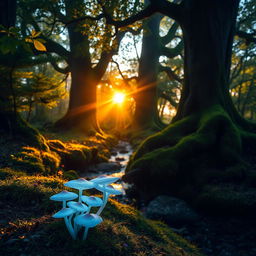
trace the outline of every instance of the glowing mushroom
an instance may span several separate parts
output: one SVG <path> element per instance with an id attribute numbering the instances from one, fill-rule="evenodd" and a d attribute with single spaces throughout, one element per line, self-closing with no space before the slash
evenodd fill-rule
<path id="1" fill-rule="evenodd" d="M 97 215 L 100 215 L 106 205 L 108 199 L 111 194 L 115 195 L 119 195 L 123 193 L 121 192 L 123 191 L 117 190 L 111 185 L 106 185 L 108 186 L 102 185 L 96 185 L 95 188 L 100 191 L 103 192 L 103 203 L 99 210 L 98 209 Z"/>
<path id="2" fill-rule="evenodd" d="M 88 206 L 87 206 L 84 204 L 80 202 L 71 201 L 66 204 L 69 206 L 69 207 L 77 212 L 82 212 L 82 213 L 88 210 Z"/>
<path id="3" fill-rule="evenodd" d="M 76 199 L 78 196 L 78 195 L 72 192 L 69 192 L 65 190 L 61 192 L 50 197 L 51 200 L 56 201 L 62 201 L 63 203 L 63 208 L 67 207 L 66 206 L 66 201 L 68 201 Z"/>
<path id="4" fill-rule="evenodd" d="M 83 215 L 76 216 L 74 220 L 74 221 L 77 225 L 84 226 L 85 228 L 84 234 L 82 239 L 85 240 L 87 236 L 88 232 L 88 229 L 94 227 L 102 222 L 104 220 L 101 217 L 96 214 L 81 214 Z"/>
<path id="5" fill-rule="evenodd" d="M 89 206 L 87 212 L 88 214 L 89 212 L 92 206 L 93 207 L 97 207 L 102 206 L 103 202 L 101 198 L 93 196 L 82 196 L 82 201 L 88 205 Z"/>
<path id="6" fill-rule="evenodd" d="M 73 209 L 69 208 L 62 208 L 61 210 L 56 213 L 51 217 L 56 218 L 64 218 L 66 226 L 69 232 L 73 239 L 75 239 L 75 235 L 74 230 L 71 224 L 71 218 L 68 218 L 68 217 L 73 215 L 76 212 Z"/>
<path id="7" fill-rule="evenodd" d="M 115 177 L 104 175 L 102 175 L 94 179 L 90 180 L 90 182 L 92 182 L 96 184 L 108 185 L 115 182 L 120 179 L 119 177 Z"/>
<path id="8" fill-rule="evenodd" d="M 79 191 L 79 202 L 81 202 L 82 191 L 88 189 L 89 189 L 94 187 L 94 183 L 91 182 L 86 180 L 87 179 L 81 178 L 80 179 L 68 181 L 68 182 L 64 184 L 66 186 L 71 188 L 78 189 Z"/>

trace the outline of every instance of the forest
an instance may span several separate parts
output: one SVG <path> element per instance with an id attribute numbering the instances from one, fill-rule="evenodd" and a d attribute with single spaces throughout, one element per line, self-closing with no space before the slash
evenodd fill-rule
<path id="1" fill-rule="evenodd" d="M 256 216 L 256 0 L 41 0 L 1 0 L 0 5 L 0 256 L 50 256 L 67 255 L 114 256 L 256 256 Z"/>

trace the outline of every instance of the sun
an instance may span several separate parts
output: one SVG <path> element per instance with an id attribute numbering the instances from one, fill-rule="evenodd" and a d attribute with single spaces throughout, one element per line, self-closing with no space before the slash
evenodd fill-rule
<path id="1" fill-rule="evenodd" d="M 125 94 L 120 92 L 116 92 L 113 97 L 112 100 L 113 102 L 119 104 L 123 103 L 125 98 Z"/>

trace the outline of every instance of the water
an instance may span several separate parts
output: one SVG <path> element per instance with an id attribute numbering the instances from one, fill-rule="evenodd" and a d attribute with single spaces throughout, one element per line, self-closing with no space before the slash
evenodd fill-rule
<path id="1" fill-rule="evenodd" d="M 121 165 L 120 169 L 116 171 L 100 171 L 100 166 L 95 174 L 95 172 L 89 172 L 84 175 L 81 176 L 83 176 L 89 180 L 101 175 L 108 175 L 120 178 L 120 180 L 115 183 L 111 184 L 115 189 L 121 190 L 123 195 L 125 195 L 125 190 L 130 186 L 122 181 L 121 181 L 121 177 L 124 175 L 124 171 L 128 163 L 130 157 L 133 151 L 131 146 L 128 142 L 124 141 L 119 141 L 119 143 L 113 148 L 111 152 L 112 152 L 111 156 L 109 160 L 109 163 L 120 163 Z"/>

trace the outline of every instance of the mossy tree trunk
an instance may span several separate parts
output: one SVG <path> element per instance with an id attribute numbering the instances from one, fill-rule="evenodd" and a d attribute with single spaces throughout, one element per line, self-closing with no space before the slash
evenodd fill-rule
<path id="1" fill-rule="evenodd" d="M 170 125 L 162 131 L 146 139 L 139 147 L 131 159 L 126 170 L 124 180 L 136 185 L 137 189 L 149 198 L 157 194 L 166 193 L 173 193 L 195 201 L 205 186 L 211 184 L 211 179 L 219 182 L 238 180 L 241 184 L 246 178 L 245 165 L 243 154 L 249 145 L 253 146 L 256 140 L 255 125 L 240 117 L 233 104 L 229 92 L 229 77 L 233 38 L 239 1 L 223 0 L 210 1 L 200 0 L 183 1 L 179 8 L 179 21 L 183 31 L 185 51 L 184 70 L 184 83 L 176 117 Z"/>

